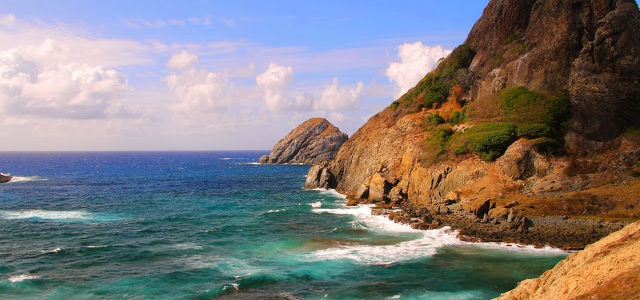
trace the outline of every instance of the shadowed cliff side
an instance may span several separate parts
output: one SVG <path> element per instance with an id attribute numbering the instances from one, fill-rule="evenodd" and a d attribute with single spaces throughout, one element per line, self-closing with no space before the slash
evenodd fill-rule
<path id="1" fill-rule="evenodd" d="M 303 123 L 293 130 L 273 147 L 271 153 L 260 158 L 258 163 L 283 164 L 314 164 L 328 161 L 334 158 L 337 151 L 349 137 L 328 121 L 322 118 L 312 118 Z"/>
<path id="2" fill-rule="evenodd" d="M 640 121 L 640 60 L 640 14 L 634 0 L 559 1 L 555 0 L 491 0 L 465 41 L 413 88 L 367 122 L 341 147 L 333 161 L 310 169 L 305 188 L 334 188 L 348 195 L 349 204 L 377 203 L 376 212 L 418 228 L 431 228 L 449 225 L 461 230 L 463 237 L 553 245 L 568 248 L 581 248 L 620 228 L 627 222 L 640 219 L 640 191 Z M 393 209 L 402 209 L 401 213 L 389 213 Z"/>

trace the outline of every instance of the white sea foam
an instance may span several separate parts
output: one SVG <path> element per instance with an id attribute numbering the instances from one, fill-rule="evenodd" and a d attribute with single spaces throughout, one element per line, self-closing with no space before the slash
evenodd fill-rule
<path id="1" fill-rule="evenodd" d="M 89 245 L 84 247 L 86 247 L 87 248 L 92 249 L 101 248 L 105 248 L 109 246 L 107 245 Z"/>
<path id="2" fill-rule="evenodd" d="M 252 165 L 263 165 L 263 163 L 253 162 L 249 162 L 245 164 Z"/>
<path id="3" fill-rule="evenodd" d="M 197 250 L 202 249 L 202 246 L 198 245 L 194 243 L 179 243 L 171 246 L 171 248 L 173 248 L 179 250 Z"/>
<path id="4" fill-rule="evenodd" d="M 60 247 L 56 247 L 58 248 L 55 248 L 51 250 L 42 250 L 39 252 L 45 254 L 48 253 L 57 253 L 61 251 L 62 249 Z"/>
<path id="5" fill-rule="evenodd" d="M 21 182 L 40 181 L 45 180 L 49 180 L 38 176 L 13 176 L 10 182 L 14 183 Z"/>
<path id="6" fill-rule="evenodd" d="M 315 188 L 314 191 L 318 191 L 322 194 L 335 196 L 336 197 L 342 199 L 346 199 L 346 195 L 342 194 L 338 192 L 334 189 L 327 189 L 319 188 Z"/>
<path id="7" fill-rule="evenodd" d="M 10 219 L 8 220 L 19 219 L 28 219 L 32 218 L 39 219 L 62 220 L 67 219 L 77 219 L 81 220 L 88 219 L 92 218 L 93 214 L 82 210 L 64 211 L 46 210 L 42 210 L 37 209 L 33 210 L 4 210 L 0 211 L 0 217 L 4 219 Z"/>
<path id="8" fill-rule="evenodd" d="M 318 201 L 317 202 L 309 203 L 309 205 L 313 208 L 320 208 L 322 206 L 322 202 Z"/>
<path id="9" fill-rule="evenodd" d="M 317 213 L 325 213 L 341 215 L 352 215 L 356 218 L 351 224 L 356 228 L 366 228 L 375 231 L 385 233 L 421 233 L 424 231 L 413 229 L 408 225 L 394 222 L 390 220 L 385 216 L 371 214 L 371 206 L 367 205 L 360 205 L 353 207 L 348 207 L 342 203 L 339 208 L 320 208 L 312 209 L 312 212 Z"/>
<path id="10" fill-rule="evenodd" d="M 537 248 L 533 245 L 524 245 L 509 243 L 504 243 L 502 242 L 498 243 L 488 242 L 483 243 L 473 243 L 472 245 L 476 247 L 487 249 L 494 249 L 507 251 L 512 252 L 520 252 L 525 253 L 528 255 L 539 255 L 543 256 L 550 255 L 561 255 L 569 253 L 561 249 L 548 246 L 545 246 L 541 248 Z"/>
<path id="11" fill-rule="evenodd" d="M 435 255 L 438 248 L 455 245 L 462 246 L 478 247 L 497 250 L 518 251 L 541 255 L 558 255 L 567 253 L 559 249 L 547 247 L 540 249 L 536 249 L 532 246 L 508 246 L 504 243 L 473 243 L 461 241 L 457 236 L 458 232 L 448 227 L 432 230 L 423 230 L 413 229 L 408 225 L 393 222 L 385 216 L 371 214 L 371 205 L 359 205 L 352 208 L 342 204 L 337 208 L 313 208 L 312 213 L 325 213 L 341 215 L 352 215 L 356 219 L 351 223 L 354 229 L 369 230 L 384 234 L 407 234 L 415 237 L 415 239 L 391 245 L 364 245 L 360 244 L 339 246 L 315 251 L 310 254 L 310 259 L 317 260 L 349 259 L 364 264 L 387 264 L 429 256 Z"/>
<path id="12" fill-rule="evenodd" d="M 232 158 L 226 157 L 224 158 L 220 158 L 220 160 L 232 160 L 237 158 Z"/>
<path id="13" fill-rule="evenodd" d="M 9 278 L 8 277 L 8 281 L 14 283 L 21 282 L 25 280 L 37 279 L 41 277 L 40 276 L 28 275 L 16 275 L 18 276 L 13 276 Z"/>
<path id="14" fill-rule="evenodd" d="M 348 245 L 325 249 L 315 251 L 310 254 L 312 260 L 324 260 L 347 259 L 364 264 L 374 264 L 378 265 L 385 264 L 391 264 L 396 262 L 420 258 L 426 256 L 432 256 L 436 254 L 438 248 L 445 246 L 461 244 L 464 243 L 456 237 L 456 232 L 447 227 L 439 229 L 423 231 L 422 237 L 412 240 L 390 245 Z"/>
<path id="15" fill-rule="evenodd" d="M 276 213 L 285 211 L 287 209 L 271 209 L 273 210 L 269 210 L 265 213 Z"/>

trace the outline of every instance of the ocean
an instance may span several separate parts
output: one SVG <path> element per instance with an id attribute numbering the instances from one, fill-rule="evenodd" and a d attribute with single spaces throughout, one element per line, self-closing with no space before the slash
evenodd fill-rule
<path id="1" fill-rule="evenodd" d="M 344 197 L 334 191 L 302 190 L 309 165 L 260 165 L 253 163 L 266 151 L 235 151 L 231 152 L 108 152 L 0 153 L 0 171 L 16 176 L 12 182 L 0 185 L 0 299 L 488 299 L 513 288 L 521 280 L 538 276 L 568 254 L 557 249 L 510 246 L 502 244 L 461 242 L 450 228 L 419 231 L 370 214 L 369 206 L 346 207 Z"/>

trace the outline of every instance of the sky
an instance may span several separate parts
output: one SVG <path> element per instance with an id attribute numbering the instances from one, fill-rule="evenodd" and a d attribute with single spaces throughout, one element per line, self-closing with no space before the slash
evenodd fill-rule
<path id="1" fill-rule="evenodd" d="M 0 141 L 0 151 L 231 150 L 267 150 L 299 124 L 311 117 L 324 117 L 350 136 L 369 119 L 416 83 L 456 46 L 462 43 L 489 0 L 430 1 L 166 1 L 60 1 L 0 0 Z"/>

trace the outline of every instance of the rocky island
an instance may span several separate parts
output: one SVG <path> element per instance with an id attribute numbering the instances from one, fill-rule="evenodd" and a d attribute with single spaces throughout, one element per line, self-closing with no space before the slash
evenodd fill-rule
<path id="1" fill-rule="evenodd" d="M 11 181 L 12 177 L 11 176 L 0 173 L 0 183 L 5 183 Z"/>
<path id="2" fill-rule="evenodd" d="M 553 1 L 549 0 L 492 0 L 472 29 L 467 39 L 413 88 L 370 119 L 342 146 L 332 161 L 312 166 L 307 177 L 306 188 L 334 188 L 348 196 L 348 205 L 363 203 L 377 204 L 373 212 L 421 229 L 453 226 L 467 240 L 502 241 L 554 246 L 569 249 L 580 249 L 640 218 L 640 71 L 640 13 L 634 0 Z"/>
<path id="3" fill-rule="evenodd" d="M 336 127 L 324 118 L 311 118 L 300 125 L 293 130 L 273 147 L 269 155 L 265 155 L 260 158 L 258 162 L 272 164 L 316 164 L 332 160 L 340 147 L 348 139 L 347 135 L 343 133 Z"/>

